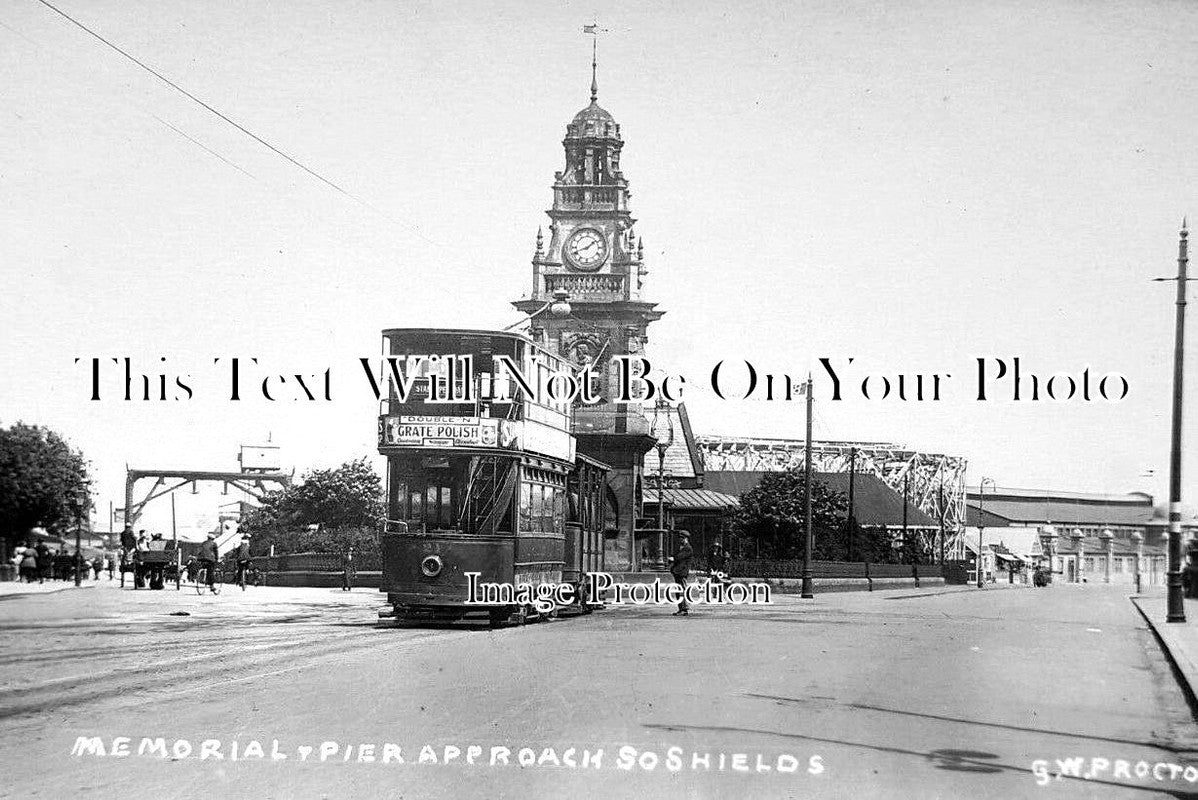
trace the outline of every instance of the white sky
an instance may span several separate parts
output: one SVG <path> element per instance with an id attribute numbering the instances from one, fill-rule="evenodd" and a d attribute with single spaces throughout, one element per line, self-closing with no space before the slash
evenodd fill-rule
<path id="1" fill-rule="evenodd" d="M 802 436 L 802 404 L 718 401 L 700 385 L 717 360 L 747 358 L 763 370 L 801 375 L 816 357 L 854 358 L 875 374 L 952 372 L 941 403 L 849 400 L 817 403 L 816 437 L 889 441 L 969 457 L 971 483 L 986 475 L 1003 485 L 1162 493 L 1167 467 L 1174 287 L 1147 279 L 1176 273 L 1176 234 L 1183 214 L 1198 215 L 1193 136 L 1198 127 L 1198 6 L 1188 3 L 835 3 L 607 3 L 600 19 L 600 101 L 621 123 L 638 231 L 646 242 L 648 296 L 668 312 L 650 331 L 650 356 L 694 384 L 687 403 L 698 433 Z M 94 463 L 100 510 L 122 502 L 124 466 L 234 468 L 237 445 L 274 438 L 290 467 L 330 466 L 373 451 L 376 407 L 356 360 L 375 353 L 383 326 L 502 327 L 519 319 L 507 303 L 529 289 L 535 231 L 545 220 L 566 122 L 588 101 L 591 5 L 571 3 L 61 1 L 63 10 L 361 200 L 341 195 L 240 133 L 33 0 L 6 0 L 0 7 L 0 325 L 0 424 L 20 419 L 57 428 Z M 1021 356 L 1029 372 L 1121 371 L 1132 386 L 1123 404 L 975 402 L 972 358 Z M 230 401 L 213 357 L 256 357 L 273 373 L 333 371 L 333 403 Z M 146 373 L 190 374 L 193 400 L 123 403 L 114 377 L 102 402 L 89 402 L 89 371 L 74 358 L 128 356 Z M 167 503 L 148 522 L 170 525 Z"/>

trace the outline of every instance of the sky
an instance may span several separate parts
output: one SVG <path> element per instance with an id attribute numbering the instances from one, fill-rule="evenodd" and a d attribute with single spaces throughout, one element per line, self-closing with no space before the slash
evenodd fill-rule
<path id="1" fill-rule="evenodd" d="M 622 125 L 623 166 L 647 254 L 646 296 L 667 313 L 649 329 L 648 355 L 658 369 L 687 377 L 686 403 L 697 434 L 802 438 L 803 404 L 716 398 L 704 383 L 716 362 L 750 360 L 759 371 L 798 378 L 815 369 L 816 438 L 880 441 L 968 458 L 971 485 L 988 476 L 1002 486 L 1164 494 L 1167 481 L 1175 284 L 1150 281 L 1175 275 L 1181 217 L 1198 215 L 1198 173 L 1192 139 L 1198 127 L 1198 6 L 1188 3 L 857 2 L 653 3 L 224 2 L 53 0 L 53 5 L 145 65 L 132 63 L 38 0 L 2 0 L 0 13 L 0 424 L 39 423 L 59 431 L 92 462 L 99 527 L 122 501 L 125 468 L 235 469 L 238 445 L 273 442 L 296 474 L 374 454 L 377 407 L 357 360 L 378 353 L 381 328 L 408 326 L 502 328 L 521 319 L 509 303 L 529 291 L 536 229 L 545 224 L 566 124 L 589 101 L 591 40 L 580 27 L 599 20 L 599 101 Z M 1124 401 L 1028 401 L 1031 374 L 1080 376 L 1088 366 L 1094 379 L 1117 372 L 1130 386 Z M 228 359 L 240 357 L 249 390 L 265 375 L 329 375 L 332 400 L 229 398 Z M 938 402 L 861 397 L 860 380 L 946 374 Z M 976 358 L 1021 360 L 1025 399 L 1013 402 L 1009 377 L 977 401 Z M 130 358 L 135 374 L 167 375 L 168 400 L 123 400 L 123 376 L 110 359 Z M 203 526 L 222 497 L 181 496 L 181 525 Z M 835 402 L 820 357 L 838 365 L 845 396 Z M 104 358 L 100 400 L 92 400 L 90 358 Z M 1186 407 L 1192 429 L 1198 380 L 1191 356 Z M 169 526 L 169 506 L 147 511 L 150 526 Z M 1197 464 L 1198 436 L 1188 436 L 1185 465 Z M 1198 482 L 1183 472 L 1187 501 Z"/>

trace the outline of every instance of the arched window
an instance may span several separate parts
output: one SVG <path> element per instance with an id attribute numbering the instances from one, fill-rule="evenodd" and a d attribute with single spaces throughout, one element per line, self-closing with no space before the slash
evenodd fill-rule
<path id="1" fill-rule="evenodd" d="M 606 487 L 604 507 L 603 529 L 619 529 L 619 506 L 618 501 L 614 492 L 610 486 Z"/>

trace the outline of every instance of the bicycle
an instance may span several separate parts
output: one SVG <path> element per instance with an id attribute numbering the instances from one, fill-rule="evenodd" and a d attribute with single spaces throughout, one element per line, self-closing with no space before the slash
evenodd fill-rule
<path id="1" fill-rule="evenodd" d="M 203 595 L 205 590 L 210 588 L 212 593 L 218 595 L 220 594 L 223 578 L 223 572 L 218 564 L 214 567 L 200 566 L 193 571 L 194 585 L 197 595 Z M 213 569 L 213 579 L 211 587 L 208 586 L 208 575 L 209 569 Z"/>
<path id="2" fill-rule="evenodd" d="M 258 586 L 263 585 L 262 573 L 252 560 L 245 562 L 244 567 L 240 562 L 235 569 L 235 581 L 240 587 L 244 591 L 247 585 Z"/>

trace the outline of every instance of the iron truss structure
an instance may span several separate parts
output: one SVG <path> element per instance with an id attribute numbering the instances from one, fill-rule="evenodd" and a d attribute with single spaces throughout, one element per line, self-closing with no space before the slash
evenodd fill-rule
<path id="1" fill-rule="evenodd" d="M 946 556 L 950 558 L 964 558 L 963 535 L 966 517 L 966 496 L 965 483 L 967 459 L 960 457 L 920 452 L 889 443 L 838 441 L 813 441 L 812 446 L 813 471 L 848 474 L 852 460 L 858 472 L 875 475 L 899 494 L 903 494 L 905 482 L 910 501 L 934 519 L 944 522 Z M 706 471 L 783 471 L 803 464 L 805 460 L 805 442 L 801 440 L 712 436 L 697 436 L 696 441 Z M 930 547 L 938 532 L 924 534 Z"/>
<path id="2" fill-rule="evenodd" d="M 199 482 L 223 484 L 225 492 L 231 486 L 260 501 L 269 493 L 268 484 L 276 488 L 289 487 L 294 475 L 276 470 L 243 470 L 238 472 L 203 470 L 147 470 L 127 468 L 125 495 L 125 524 L 132 526 L 136 525 L 146 505 L 153 500 Z M 143 479 L 155 479 L 155 483 L 142 499 L 135 499 L 135 485 Z"/>

